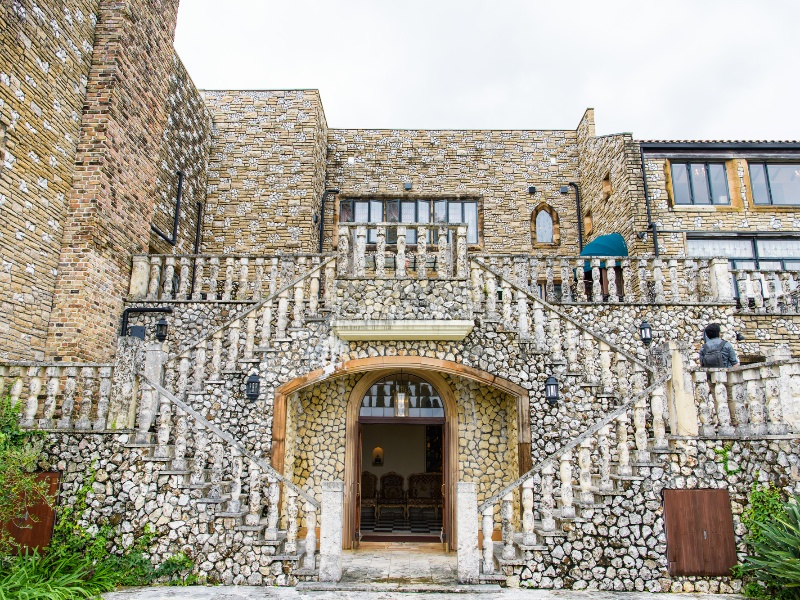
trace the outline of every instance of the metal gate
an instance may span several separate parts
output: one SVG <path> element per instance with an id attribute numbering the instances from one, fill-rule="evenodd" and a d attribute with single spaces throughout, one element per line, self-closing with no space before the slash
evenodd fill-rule
<path id="1" fill-rule="evenodd" d="M 39 502 L 28 508 L 26 520 L 16 520 L 6 524 L 6 529 L 12 537 L 22 548 L 39 549 L 48 546 L 51 539 L 55 518 L 55 509 L 44 502 Z M 43 472 L 37 474 L 37 481 L 43 481 L 47 483 L 48 493 L 54 498 L 58 490 L 59 472 Z"/>

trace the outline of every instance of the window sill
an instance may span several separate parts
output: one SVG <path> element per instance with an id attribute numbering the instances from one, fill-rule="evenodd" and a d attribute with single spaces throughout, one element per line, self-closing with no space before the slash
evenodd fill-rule
<path id="1" fill-rule="evenodd" d="M 670 205 L 670 210 L 676 212 L 741 212 L 743 207 L 728 205 L 674 205 Z"/>
<path id="2" fill-rule="evenodd" d="M 800 205 L 756 205 L 751 203 L 749 206 L 749 209 L 755 212 L 774 212 L 781 213 L 800 212 Z"/>

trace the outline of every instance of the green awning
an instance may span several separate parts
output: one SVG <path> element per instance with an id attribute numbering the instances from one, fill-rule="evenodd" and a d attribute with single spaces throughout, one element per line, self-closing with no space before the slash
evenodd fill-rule
<path id="1" fill-rule="evenodd" d="M 586 245 L 580 253 L 580 256 L 587 256 L 591 257 L 600 256 L 612 256 L 616 257 L 623 256 L 628 256 L 628 249 L 623 237 L 618 233 L 613 233 L 604 236 L 600 236 Z M 584 271 L 591 271 L 591 266 L 588 260 L 584 264 Z M 603 260 L 600 265 L 601 268 L 607 268 Z"/>

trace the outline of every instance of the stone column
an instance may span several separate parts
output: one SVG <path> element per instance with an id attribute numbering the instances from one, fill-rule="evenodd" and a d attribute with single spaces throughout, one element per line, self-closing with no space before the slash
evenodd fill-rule
<path id="1" fill-rule="evenodd" d="M 712 298 L 717 301 L 722 302 L 733 302 L 733 291 L 729 268 L 729 264 L 728 260 L 721 258 L 715 258 L 710 261 L 709 276 L 709 280 Z"/>
<path id="2" fill-rule="evenodd" d="M 322 489 L 320 541 L 319 582 L 338 582 L 342 576 L 342 548 L 343 500 L 344 484 L 341 480 L 322 481 Z"/>
<path id="3" fill-rule="evenodd" d="M 149 283 L 150 265 L 148 256 L 144 255 L 132 256 L 132 269 L 129 289 L 129 293 L 132 299 L 141 299 L 146 297 L 148 291 Z"/>
<path id="4" fill-rule="evenodd" d="M 459 582 L 465 584 L 478 583 L 479 577 L 480 556 L 478 548 L 478 521 L 476 484 L 471 482 L 458 482 L 456 493 L 456 526 L 458 534 L 457 539 L 457 570 Z"/>

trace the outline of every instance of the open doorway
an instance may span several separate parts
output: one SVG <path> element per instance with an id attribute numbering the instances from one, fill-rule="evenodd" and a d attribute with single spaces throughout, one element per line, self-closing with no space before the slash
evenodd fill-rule
<path id="1" fill-rule="evenodd" d="M 373 423 L 361 425 L 361 491 L 360 513 L 357 517 L 361 541 L 385 541 L 432 542 L 443 541 L 444 507 L 444 433 L 442 424 L 390 423 Z"/>

